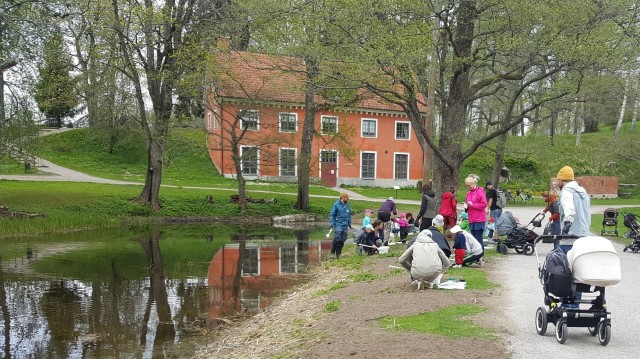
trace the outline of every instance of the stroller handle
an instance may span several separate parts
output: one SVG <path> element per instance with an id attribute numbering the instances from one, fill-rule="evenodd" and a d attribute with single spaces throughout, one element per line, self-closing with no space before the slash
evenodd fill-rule
<path id="1" fill-rule="evenodd" d="M 534 246 L 541 241 L 543 242 L 541 243 L 556 243 L 556 241 L 559 241 L 563 239 L 576 239 L 581 238 L 580 236 L 572 235 L 554 235 L 548 234 L 550 235 L 539 235 L 533 242 Z"/>

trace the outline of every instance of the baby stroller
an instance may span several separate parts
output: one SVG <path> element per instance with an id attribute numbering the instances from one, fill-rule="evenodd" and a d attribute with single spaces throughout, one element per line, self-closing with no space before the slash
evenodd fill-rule
<path id="1" fill-rule="evenodd" d="M 549 321 L 554 323 L 556 340 L 561 344 L 565 343 L 568 332 L 567 327 L 586 327 L 591 335 L 597 336 L 599 341 L 603 346 L 609 343 L 611 336 L 611 314 L 607 309 L 605 295 L 605 288 L 618 283 L 621 279 L 620 260 L 611 242 L 603 237 L 591 236 L 577 239 L 567 255 L 559 247 L 549 252 L 542 267 L 536 251 L 536 257 L 538 262 L 539 276 L 544 292 L 544 305 L 538 308 L 535 315 L 536 332 L 540 335 L 545 335 Z M 534 242 L 534 248 L 538 242 L 549 243 L 565 238 L 577 238 L 573 236 L 541 235 Z M 574 292 L 583 292 L 583 296 L 581 300 L 574 299 Z M 578 304 L 591 304 L 588 309 L 581 309 Z"/>
<path id="2" fill-rule="evenodd" d="M 628 238 L 632 238 L 633 242 L 629 245 L 624 247 L 623 251 L 625 252 L 628 250 L 632 251 L 636 254 L 640 249 L 640 224 L 637 219 L 636 215 L 632 213 L 623 213 L 623 224 L 628 230 L 622 237 Z"/>
<path id="3" fill-rule="evenodd" d="M 532 229 L 527 228 L 531 225 L 533 227 L 541 227 L 541 223 L 545 215 L 544 213 L 539 213 L 524 227 L 517 222 L 510 211 L 504 211 L 495 223 L 495 231 L 497 231 L 499 236 L 506 235 L 506 239 L 496 239 L 496 252 L 504 254 L 508 253 L 508 248 L 513 248 L 518 254 L 532 255 L 534 252 L 533 242 L 538 235 Z"/>
<path id="4" fill-rule="evenodd" d="M 604 212 L 604 217 L 602 222 L 602 226 L 601 235 L 603 236 L 606 234 L 615 234 L 616 238 L 618 235 L 618 227 L 617 229 L 618 221 L 618 211 L 614 208 L 607 208 Z M 606 226 L 615 227 L 615 230 L 611 231 L 606 231 Z"/>

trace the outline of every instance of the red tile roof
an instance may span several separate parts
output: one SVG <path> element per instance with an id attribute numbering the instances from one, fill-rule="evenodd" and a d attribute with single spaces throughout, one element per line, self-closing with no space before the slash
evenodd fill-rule
<path id="1" fill-rule="evenodd" d="M 214 85 L 217 90 L 217 95 L 222 97 L 254 100 L 304 104 L 305 80 L 305 66 L 302 59 L 290 56 L 254 53 L 239 51 L 229 51 L 216 54 L 216 67 L 214 77 Z M 403 112 L 402 107 L 389 102 L 369 91 L 363 90 L 358 90 L 357 109 L 362 110 L 375 110 Z M 316 96 L 316 102 L 321 103 L 327 102 L 320 96 Z"/>

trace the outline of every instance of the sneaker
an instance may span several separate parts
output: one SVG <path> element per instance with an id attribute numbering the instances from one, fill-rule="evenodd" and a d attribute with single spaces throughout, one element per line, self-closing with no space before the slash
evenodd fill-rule
<path id="1" fill-rule="evenodd" d="M 459 264 L 456 264 L 451 267 L 453 268 L 460 268 L 463 266 Z"/>

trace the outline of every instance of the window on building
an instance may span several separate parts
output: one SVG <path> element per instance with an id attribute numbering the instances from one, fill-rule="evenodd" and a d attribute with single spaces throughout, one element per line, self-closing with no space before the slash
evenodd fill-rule
<path id="1" fill-rule="evenodd" d="M 408 175 L 409 155 L 407 154 L 395 154 L 395 161 L 394 178 L 397 179 L 408 179 Z"/>
<path id="2" fill-rule="evenodd" d="M 207 130 L 210 131 L 211 131 L 212 127 L 212 114 L 213 113 L 209 112 L 207 118 Z"/>
<path id="3" fill-rule="evenodd" d="M 322 150 L 324 151 L 321 151 L 321 163 L 337 163 L 337 151 L 326 150 Z"/>
<path id="4" fill-rule="evenodd" d="M 244 311 L 250 312 L 254 312 L 260 310 L 260 306 L 261 296 L 259 290 L 247 289 L 243 289 L 240 294 L 240 298 L 241 306 Z"/>
<path id="5" fill-rule="evenodd" d="M 330 134 L 337 133 L 338 129 L 338 117 L 334 116 L 322 116 L 321 119 L 321 130 L 322 134 Z"/>
<path id="6" fill-rule="evenodd" d="M 282 246 L 280 249 L 280 274 L 293 273 L 298 273 L 297 252 L 297 247 L 294 246 L 290 247 L 286 247 Z"/>
<path id="7" fill-rule="evenodd" d="M 219 116 L 217 112 L 217 111 L 214 110 L 213 121 L 213 128 L 214 130 L 218 130 L 219 126 Z"/>
<path id="8" fill-rule="evenodd" d="M 282 148 L 280 151 L 280 176 L 296 176 L 296 150 L 292 149 Z"/>
<path id="9" fill-rule="evenodd" d="M 244 248 L 240 254 L 242 276 L 255 276 L 259 275 L 259 247 L 255 247 L 253 248 Z"/>
<path id="10" fill-rule="evenodd" d="M 362 119 L 362 137 L 373 137 L 373 138 L 377 137 L 377 121 L 373 119 Z"/>
<path id="11" fill-rule="evenodd" d="M 395 138 L 398 139 L 406 140 L 410 139 L 410 123 L 408 122 L 396 122 L 396 131 Z"/>
<path id="12" fill-rule="evenodd" d="M 258 147 L 242 146 L 241 149 L 241 163 L 242 173 L 245 175 L 258 175 Z"/>
<path id="13" fill-rule="evenodd" d="M 293 113 L 280 113 L 279 116 L 279 123 L 280 131 L 283 132 L 297 132 L 297 114 Z"/>
<path id="14" fill-rule="evenodd" d="M 239 114 L 241 124 L 241 128 L 250 131 L 257 131 L 259 128 L 259 120 L 258 111 L 252 110 L 240 110 L 238 116 Z"/>
<path id="15" fill-rule="evenodd" d="M 361 179 L 375 179 L 376 156 L 376 152 L 361 152 Z"/>

